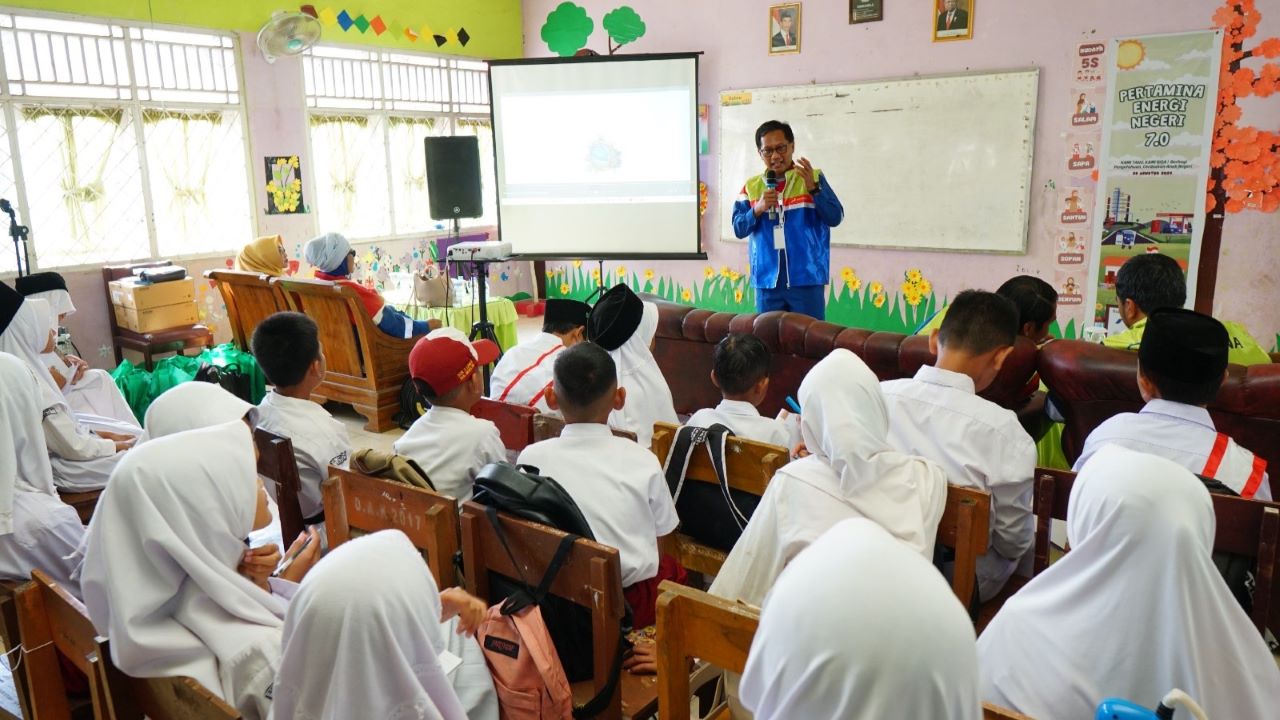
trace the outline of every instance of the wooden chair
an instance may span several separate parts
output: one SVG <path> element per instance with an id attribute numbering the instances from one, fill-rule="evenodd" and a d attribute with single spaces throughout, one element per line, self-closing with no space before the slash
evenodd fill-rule
<path id="1" fill-rule="evenodd" d="M 123 350 L 127 349 L 142 353 L 144 360 L 144 368 L 149 371 L 154 368 L 153 355 L 173 352 L 185 355 L 185 350 L 193 348 L 201 350 L 214 345 L 213 333 L 206 326 L 199 324 L 143 333 L 119 327 L 112 309 L 109 282 L 132 276 L 134 269 L 162 267 L 168 266 L 173 263 L 168 260 L 128 265 L 105 265 L 102 270 L 107 303 L 107 313 L 113 341 L 116 365 L 123 361 Z"/>
<path id="2" fill-rule="evenodd" d="M 7 653 L 21 646 L 21 636 L 19 628 L 16 593 L 26 583 L 10 580 L 0 580 L 0 643 L 3 643 L 3 650 Z M 30 702 L 30 690 L 23 672 L 13 672 L 14 666 L 19 665 L 21 652 L 7 656 L 7 663 L 10 670 L 21 711 L 21 717 L 29 718 L 34 717 Z"/>
<path id="3" fill-rule="evenodd" d="M 331 466 L 328 479 L 322 487 L 327 539 L 331 550 L 360 535 L 387 529 L 402 530 L 423 554 L 438 587 L 442 589 L 459 584 L 453 562 L 459 546 L 459 520 L 456 500 L 427 490 L 376 478 Z"/>
<path id="4" fill-rule="evenodd" d="M 972 606 L 975 595 L 977 558 L 988 551 L 991 496 L 987 492 L 948 484 L 945 509 L 937 530 L 936 545 L 954 549 L 954 565 L 952 588 L 960 602 L 967 608 Z"/>
<path id="5" fill-rule="evenodd" d="M 356 292 L 349 287 L 322 280 L 274 278 L 269 282 L 282 291 L 290 310 L 305 313 L 317 323 L 327 366 L 324 378 L 313 394 L 312 399 L 321 402 L 331 400 L 349 404 L 366 419 L 365 430 L 381 433 L 396 427 L 394 417 L 400 408 L 400 392 L 409 375 L 408 356 L 418 338 L 394 338 L 382 332 L 373 322 Z"/>
<path id="6" fill-rule="evenodd" d="M 288 309 L 288 304 L 280 288 L 270 283 L 270 276 L 265 274 L 228 270 L 207 270 L 203 276 L 214 284 L 223 298 L 234 342 L 242 351 L 251 352 L 250 343 L 254 331 L 261 322 L 274 313 Z"/>
<path id="7" fill-rule="evenodd" d="M 591 615 L 593 647 L 593 675 L 591 680 L 573 684 L 576 702 L 582 702 L 604 689 L 621 641 L 621 625 L 624 609 L 618 550 L 584 539 L 578 539 L 550 588 L 550 594 L 588 609 Z M 519 571 L 512 563 L 487 517 L 485 508 L 473 502 L 463 503 L 460 519 L 466 591 L 491 603 L 503 600 L 490 593 L 490 574 L 519 581 L 521 575 L 532 583 L 542 577 L 565 533 L 549 527 L 503 515 L 500 520 L 513 556 L 520 565 Z M 614 720 L 624 717 L 645 717 L 657 708 L 656 683 L 623 671 L 615 693 L 608 706 L 598 717 Z"/>
<path id="8" fill-rule="evenodd" d="M 540 442 L 544 440 L 559 437 L 563 430 L 565 423 L 561 417 L 543 413 L 538 413 L 533 418 L 533 427 L 532 436 L 533 442 Z M 628 430 L 610 427 L 614 436 L 630 440 L 636 443 L 638 437 L 636 433 Z"/>
<path id="9" fill-rule="evenodd" d="M 1032 720 L 1032 718 L 1011 710 L 984 701 L 983 706 L 983 720 Z"/>
<path id="10" fill-rule="evenodd" d="M 534 441 L 533 419 L 539 412 L 533 407 L 484 398 L 480 398 L 470 410 L 473 416 L 491 421 L 497 426 L 505 448 L 518 453 Z"/>
<path id="11" fill-rule="evenodd" d="M 299 473 L 291 439 L 280 436 L 261 428 L 254 428 L 253 439 L 258 452 L 257 472 L 261 476 L 273 482 L 281 526 L 282 540 L 287 546 L 304 531 L 306 526 L 299 499 L 301 492 Z"/>
<path id="12" fill-rule="evenodd" d="M 1052 520 L 1065 521 L 1070 493 L 1076 473 L 1068 470 L 1038 467 L 1035 470 L 1035 483 L 1033 508 L 1036 518 L 1036 525 L 1034 545 L 1033 575 L 1037 575 L 1049 566 L 1050 561 Z"/>
<path id="13" fill-rule="evenodd" d="M 691 694 L 689 664 L 695 658 L 730 672 L 743 672 L 753 638 L 759 624 L 760 612 L 758 608 L 725 600 L 695 589 L 664 581 L 660 586 L 661 594 L 657 602 L 658 672 L 658 715 L 664 720 L 689 720 Z"/>
<path id="14" fill-rule="evenodd" d="M 790 460 L 788 449 L 742 438 L 730 437 L 726 443 L 726 474 L 730 488 L 759 496 L 763 495 L 768 484 L 776 472 Z M 710 577 L 717 575 L 727 556 L 723 551 L 697 542 L 688 536 L 677 533 L 673 549 L 676 559 L 687 569 Z M 698 450 L 693 454 L 686 472 L 686 480 L 707 483 L 718 487 L 719 481 L 706 451 Z M 680 426 L 660 421 L 655 424 L 650 448 L 661 464 L 665 462 Z"/>
<path id="15" fill-rule="evenodd" d="M 73 492 L 59 489 L 58 494 L 61 501 L 75 509 L 82 523 L 88 524 L 96 507 L 99 497 L 104 490 L 100 489 L 83 492 Z"/>
<path id="16" fill-rule="evenodd" d="M 40 720 L 48 718 L 58 720 L 71 718 L 71 707 L 59 660 L 59 654 L 87 677 L 94 718 L 109 718 L 106 684 L 96 631 L 82 604 L 38 570 L 33 570 L 31 582 L 21 586 L 16 595 L 17 613 L 23 647 L 21 669 L 30 692 L 31 716 Z"/>
<path id="17" fill-rule="evenodd" d="M 102 669 L 107 678 L 109 714 L 104 717 L 114 720 L 141 720 L 145 717 L 154 720 L 242 720 L 242 715 L 233 707 L 191 677 L 137 678 L 124 674 L 111 663 L 106 640 L 100 638 L 99 656 L 107 660 Z"/>

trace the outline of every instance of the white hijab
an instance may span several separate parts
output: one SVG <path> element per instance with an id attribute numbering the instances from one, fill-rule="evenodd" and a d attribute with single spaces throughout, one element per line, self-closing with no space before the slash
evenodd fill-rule
<path id="1" fill-rule="evenodd" d="M 983 716 L 978 695 L 977 657 L 973 627 L 966 612 L 934 566 L 870 521 L 860 518 L 841 521 L 793 559 L 767 598 L 739 688 L 742 702 L 760 720 L 799 718 L 977 720 Z"/>
<path id="2" fill-rule="evenodd" d="M 65 398 L 48 371 L 46 361 L 42 356 L 48 343 L 50 330 L 53 325 L 52 310 L 46 301 L 27 297 L 22 303 L 10 324 L 0 336 L 0 352 L 10 353 L 24 362 L 35 374 L 41 390 L 40 404 L 42 409 L 65 403 Z"/>
<path id="3" fill-rule="evenodd" d="M 11 354 L 0 352 L 0 535 L 7 535 L 13 532 L 13 511 L 14 495 L 16 491 L 38 492 L 55 496 L 51 467 L 41 426 L 42 410 L 37 400 L 36 383 L 31 369 Z"/>
<path id="4" fill-rule="evenodd" d="M 660 421 L 678 424 L 671 391 L 650 349 L 650 345 L 655 337 L 659 315 L 657 306 L 650 302 L 643 302 L 644 309 L 640 325 L 623 346 L 609 353 L 615 362 L 619 387 L 627 389 L 624 409 L 612 411 L 609 420 L 610 425 L 635 432 L 639 443 L 644 447 L 650 447 L 654 423 Z"/>
<path id="5" fill-rule="evenodd" d="M 154 439 L 193 429 L 209 427 L 240 419 L 249 413 L 251 420 L 256 419 L 256 407 L 234 395 L 220 386 L 212 383 L 197 381 L 191 381 L 173 387 L 163 393 L 150 404 L 145 415 L 144 431 L 138 440 L 138 444 Z"/>
<path id="6" fill-rule="evenodd" d="M 331 552 L 309 572 L 291 603 L 285 623 L 283 655 L 275 686 L 272 716 L 275 720 L 400 720 L 407 717 L 428 720 L 466 720 L 467 714 L 450 684 L 438 655 L 445 643 L 438 590 L 421 557 L 406 536 L 398 530 L 387 530 L 350 541 Z"/>
<path id="7" fill-rule="evenodd" d="M 142 677 L 184 675 L 192 677 L 245 711 L 242 698 L 260 696 L 268 688 L 278 664 L 284 607 L 278 600 L 236 572 L 245 548 L 242 540 L 252 529 L 257 499 L 256 463 L 249 428 L 238 418 L 227 423 L 152 440 L 128 452 L 118 465 L 100 499 L 90 528 L 81 581 L 85 604 L 98 631 L 111 639 L 112 657 L 123 672 Z"/>
<path id="8" fill-rule="evenodd" d="M 1107 697 L 1122 697 L 1150 707 L 1176 686 L 1197 700 L 1209 717 L 1228 719 L 1276 717 L 1280 694 L 1280 671 L 1263 641 L 1226 586 L 1210 557 L 1216 524 L 1210 496 L 1198 478 L 1171 460 L 1109 445 L 1098 451 L 1080 471 L 1069 498 L 1067 530 L 1071 551 L 1031 581 L 1005 604 L 979 640 L 983 698 L 1034 717 L 1092 717 L 1099 703 Z"/>
<path id="9" fill-rule="evenodd" d="M 26 295 L 27 300 L 38 299 L 47 302 L 52 309 L 55 323 L 58 323 L 61 316 L 74 314 L 76 310 L 70 294 L 66 289 L 55 289 L 33 293 Z"/>

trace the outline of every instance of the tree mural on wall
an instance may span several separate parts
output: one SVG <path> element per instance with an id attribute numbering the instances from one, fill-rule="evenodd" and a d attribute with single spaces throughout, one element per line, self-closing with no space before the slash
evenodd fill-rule
<path id="1" fill-rule="evenodd" d="M 563 57 L 599 54 L 584 48 L 595 27 L 594 21 L 590 18 L 585 9 L 571 2 L 566 1 L 557 6 L 548 16 L 539 34 L 550 50 Z M 603 19 L 603 26 L 607 33 L 608 54 L 613 54 L 624 45 L 636 41 L 645 34 L 646 26 L 636 11 L 628 6 L 621 6 L 606 14 Z"/>
<path id="2" fill-rule="evenodd" d="M 1280 36 L 1253 41 L 1262 16 L 1253 0 L 1226 0 L 1213 16 L 1214 24 L 1225 32 L 1217 113 L 1211 159 L 1212 170 L 1206 211 L 1236 213 L 1249 209 L 1273 212 L 1280 208 L 1280 130 L 1265 130 L 1242 124 L 1243 110 L 1237 101 L 1251 96 L 1264 98 L 1280 90 L 1280 65 L 1274 62 L 1252 63 L 1247 61 L 1280 57 Z"/>

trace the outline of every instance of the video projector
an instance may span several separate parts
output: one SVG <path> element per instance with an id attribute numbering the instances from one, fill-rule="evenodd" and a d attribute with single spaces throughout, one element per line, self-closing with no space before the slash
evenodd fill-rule
<path id="1" fill-rule="evenodd" d="M 512 253 L 512 247 L 510 242 L 500 241 L 468 241 L 455 244 L 448 248 L 446 255 L 448 262 L 494 262 L 509 259 Z"/>

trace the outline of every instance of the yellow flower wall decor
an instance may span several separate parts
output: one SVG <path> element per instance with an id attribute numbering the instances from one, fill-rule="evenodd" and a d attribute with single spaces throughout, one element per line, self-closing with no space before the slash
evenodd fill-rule
<path id="1" fill-rule="evenodd" d="M 265 158 L 267 203 L 266 214 L 294 214 L 305 212 L 302 193 L 302 181 L 299 158 L 295 156 L 269 156 Z"/>

